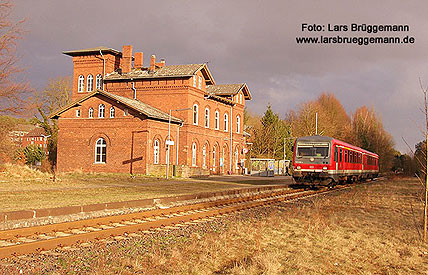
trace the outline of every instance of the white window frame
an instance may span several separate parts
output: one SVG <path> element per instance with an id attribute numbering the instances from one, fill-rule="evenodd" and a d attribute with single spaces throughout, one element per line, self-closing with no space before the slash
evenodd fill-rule
<path id="1" fill-rule="evenodd" d="M 112 106 L 110 109 L 110 118 L 114 118 L 115 116 L 115 108 Z"/>
<path id="2" fill-rule="evenodd" d="M 200 76 L 198 76 L 198 88 L 201 89 L 202 87 L 202 77 Z"/>
<path id="3" fill-rule="evenodd" d="M 95 146 L 95 163 L 99 164 L 106 163 L 107 147 L 107 146 L 106 142 L 104 138 L 100 138 L 96 141 Z"/>
<path id="4" fill-rule="evenodd" d="M 240 102 L 238 103 L 242 104 L 242 93 L 239 94 Z"/>
<path id="5" fill-rule="evenodd" d="M 207 107 L 205 110 L 205 128 L 209 128 L 209 123 L 210 111 Z"/>
<path id="6" fill-rule="evenodd" d="M 193 87 L 196 87 L 196 75 L 194 75 L 193 78 Z"/>
<path id="7" fill-rule="evenodd" d="M 235 156 L 235 169 L 239 169 L 238 163 L 239 153 L 237 147 L 234 154 Z"/>
<path id="8" fill-rule="evenodd" d="M 94 82 L 93 83 L 94 78 L 93 80 L 93 75 L 89 74 L 87 77 L 87 92 L 92 92 L 93 90 L 93 84 Z"/>
<path id="9" fill-rule="evenodd" d="M 101 90 L 102 88 L 102 78 L 101 74 L 97 74 L 96 77 L 96 89 Z"/>
<path id="10" fill-rule="evenodd" d="M 215 111 L 215 129 L 218 130 L 219 130 L 219 111 Z"/>
<path id="11" fill-rule="evenodd" d="M 193 143 L 192 146 L 192 166 L 194 167 L 196 166 L 197 156 L 197 150 L 196 143 Z"/>
<path id="12" fill-rule="evenodd" d="M 224 131 L 227 132 L 228 132 L 228 115 L 226 112 L 224 115 Z"/>
<path id="13" fill-rule="evenodd" d="M 80 109 L 76 109 L 76 117 L 80 117 L 81 114 Z"/>
<path id="14" fill-rule="evenodd" d="M 206 167 L 206 145 L 203 146 L 202 154 L 203 158 L 203 162 L 202 166 L 205 167 Z"/>
<path id="15" fill-rule="evenodd" d="M 88 111 L 88 116 L 89 118 L 93 118 L 93 114 L 94 110 L 91 106 Z"/>
<path id="16" fill-rule="evenodd" d="M 216 147 L 214 144 L 213 151 L 213 167 L 216 167 Z"/>
<path id="17" fill-rule="evenodd" d="M 98 110 L 98 118 L 105 118 L 105 106 L 104 104 L 100 104 Z"/>
<path id="18" fill-rule="evenodd" d="M 84 82 L 85 80 L 83 75 L 79 75 L 78 82 L 78 92 L 83 92 L 84 90 Z"/>
<path id="19" fill-rule="evenodd" d="M 192 111 L 192 115 L 193 125 L 198 125 L 198 110 L 199 108 L 197 104 L 194 104 L 193 107 Z"/>
<path id="20" fill-rule="evenodd" d="M 240 133 L 240 117 L 239 114 L 236 118 L 236 133 Z"/>
<path id="21" fill-rule="evenodd" d="M 159 161 L 160 143 L 158 139 L 157 138 L 154 142 L 153 150 L 154 154 L 154 164 L 159 164 Z"/>

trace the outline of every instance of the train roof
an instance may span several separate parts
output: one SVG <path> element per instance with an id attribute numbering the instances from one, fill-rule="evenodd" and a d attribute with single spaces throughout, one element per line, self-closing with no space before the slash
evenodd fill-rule
<path id="1" fill-rule="evenodd" d="M 351 149 L 358 150 L 367 154 L 373 155 L 377 157 L 379 156 L 377 154 L 358 147 L 331 137 L 323 136 L 315 135 L 317 136 L 306 136 L 297 138 L 296 141 L 303 141 L 314 142 L 318 141 L 323 142 L 330 142 L 334 141 L 334 142 L 343 146 Z"/>

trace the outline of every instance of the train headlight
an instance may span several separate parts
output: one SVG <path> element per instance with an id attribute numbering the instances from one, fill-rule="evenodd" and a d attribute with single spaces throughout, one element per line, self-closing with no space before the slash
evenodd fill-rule
<path id="1" fill-rule="evenodd" d="M 327 170 L 327 167 L 323 167 L 322 170 Z"/>
<path id="2" fill-rule="evenodd" d="M 297 166 L 296 169 L 296 170 L 300 170 L 301 168 L 301 166 Z"/>

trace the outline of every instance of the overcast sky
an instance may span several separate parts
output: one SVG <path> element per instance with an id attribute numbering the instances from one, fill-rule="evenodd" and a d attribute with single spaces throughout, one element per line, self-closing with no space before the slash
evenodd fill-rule
<path id="1" fill-rule="evenodd" d="M 254 99 L 246 104 L 253 113 L 263 113 L 268 103 L 283 117 L 290 109 L 295 109 L 303 102 L 315 99 L 323 92 L 330 92 L 337 96 L 350 115 L 360 106 L 365 105 L 374 108 L 383 119 L 385 128 L 393 135 L 397 149 L 403 152 L 409 151 L 401 138 L 406 139 L 412 146 L 422 139 L 423 115 L 419 110 L 423 99 L 419 84 L 419 77 L 428 85 L 427 59 L 428 55 L 428 21 L 427 17 L 428 1 L 253 1 L 249 0 L 239 1 L 141 1 L 112 1 L 108 0 L 96 1 L 14 0 L 15 6 L 13 17 L 17 19 L 26 18 L 25 28 L 28 32 L 19 45 L 19 53 L 26 68 L 26 78 L 35 89 L 42 89 L 46 84 L 48 79 L 72 74 L 72 61 L 70 57 L 63 55 L 62 51 L 104 46 L 122 50 L 122 45 L 132 44 L 135 50 L 144 52 L 144 61 L 147 65 L 151 54 L 155 54 L 159 58 L 166 58 L 166 64 L 207 63 L 217 84 L 246 82 Z M 377 32 L 376 36 L 413 36 L 416 43 L 395 45 L 382 44 L 365 46 L 336 44 L 312 44 L 300 45 L 296 43 L 296 36 L 375 36 L 363 32 L 302 32 L 302 23 L 326 25 L 331 24 L 405 24 L 410 26 L 410 32 Z"/>

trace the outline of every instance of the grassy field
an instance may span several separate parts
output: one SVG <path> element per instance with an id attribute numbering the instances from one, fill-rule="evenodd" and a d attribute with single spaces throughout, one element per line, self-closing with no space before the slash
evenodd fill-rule
<path id="1" fill-rule="evenodd" d="M 234 181 L 227 177 L 214 180 L 179 179 L 169 180 L 154 177 L 140 176 L 133 178 L 126 174 L 109 174 L 71 173 L 58 175 L 55 182 L 51 181 L 53 175 L 30 169 L 25 166 L 6 165 L 0 175 L 0 212 L 8 211 L 56 207 L 132 200 L 163 197 L 196 193 L 216 191 L 237 188 L 243 188 L 258 185 L 282 183 L 269 180 L 262 181 L 250 179 Z"/>
<path id="2" fill-rule="evenodd" d="M 343 191 L 337 194 L 314 198 L 303 203 L 285 204 L 273 208 L 271 213 L 262 218 L 258 217 L 237 221 L 231 221 L 226 230 L 202 234 L 194 233 L 190 237 L 182 236 L 147 239 L 121 247 L 103 249 L 102 253 L 79 259 L 65 257 L 60 259 L 64 264 L 64 270 L 72 271 L 72 266 L 80 266 L 84 265 L 97 274 L 115 273 L 128 274 L 136 273 L 151 274 L 428 274 L 428 245 L 421 243 L 423 209 L 420 199 L 422 188 L 420 184 L 412 179 L 402 179 L 382 183 L 359 185 L 349 191 Z M 169 245 L 172 239 L 174 245 Z"/>

